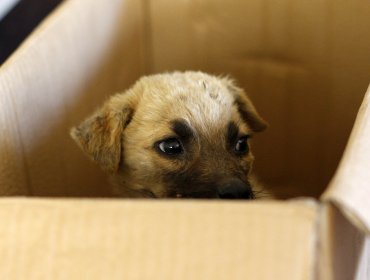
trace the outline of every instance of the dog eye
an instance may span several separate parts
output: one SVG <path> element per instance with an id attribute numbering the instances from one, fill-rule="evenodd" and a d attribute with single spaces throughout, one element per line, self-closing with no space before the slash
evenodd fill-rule
<path id="1" fill-rule="evenodd" d="M 158 147 L 160 151 L 168 155 L 177 155 L 183 153 L 183 147 L 180 141 L 175 138 L 172 138 L 159 142 Z"/>
<path id="2" fill-rule="evenodd" d="M 249 136 L 243 136 L 238 139 L 235 145 L 234 150 L 237 155 L 243 155 L 247 153 L 248 153 L 249 149 L 248 142 Z"/>

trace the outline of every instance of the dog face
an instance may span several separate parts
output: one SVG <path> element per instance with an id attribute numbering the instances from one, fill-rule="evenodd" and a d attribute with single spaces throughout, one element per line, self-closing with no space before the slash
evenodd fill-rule
<path id="1" fill-rule="evenodd" d="M 123 196 L 142 197 L 234 198 L 254 198 L 253 191 L 249 178 L 254 158 L 250 150 L 249 141 L 253 134 L 266 129 L 266 124 L 257 113 L 254 107 L 244 92 L 228 79 L 215 77 L 199 72 L 184 72 L 143 77 L 127 92 L 113 96 L 94 114 L 77 127 L 72 129 L 71 135 L 83 150 L 104 169 L 113 175 L 114 183 Z"/>

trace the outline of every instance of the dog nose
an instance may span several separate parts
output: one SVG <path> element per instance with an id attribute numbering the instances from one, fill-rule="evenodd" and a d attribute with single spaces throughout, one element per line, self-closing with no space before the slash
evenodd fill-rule
<path id="1" fill-rule="evenodd" d="M 250 185 L 238 179 L 232 179 L 222 183 L 217 189 L 219 198 L 226 199 L 252 199 L 254 198 L 252 189 Z"/>

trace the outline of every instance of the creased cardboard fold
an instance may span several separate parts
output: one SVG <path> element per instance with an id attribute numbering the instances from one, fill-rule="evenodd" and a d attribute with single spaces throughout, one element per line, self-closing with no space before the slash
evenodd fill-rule
<path id="1" fill-rule="evenodd" d="M 370 235 L 370 110 L 369 106 L 370 94 L 370 87 L 369 87 L 362 104 L 346 148 L 336 173 L 327 190 L 323 195 L 322 200 L 329 201 L 335 204 L 351 222 L 365 233 Z"/>

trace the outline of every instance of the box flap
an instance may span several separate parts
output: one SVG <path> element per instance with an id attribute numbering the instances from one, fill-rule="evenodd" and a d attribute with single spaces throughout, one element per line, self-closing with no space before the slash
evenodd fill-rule
<path id="1" fill-rule="evenodd" d="M 321 209 L 321 215 L 319 230 L 320 234 L 317 258 L 317 270 L 318 274 L 316 279 L 321 280 L 346 280 L 350 279 L 363 280 L 370 280 L 370 238 L 361 233 L 337 208 L 331 204 L 325 203 Z"/>
<path id="2" fill-rule="evenodd" d="M 174 200 L 170 201 L 156 200 L 107 200 L 15 199 L 6 198 L 0 200 L 0 279 L 179 279 L 246 279 L 248 274 L 254 279 L 283 279 L 312 279 L 314 271 L 316 246 L 316 223 L 318 216 L 318 205 L 309 201 L 281 202 L 243 202 Z"/>
<path id="3" fill-rule="evenodd" d="M 353 224 L 367 234 L 370 235 L 370 110 L 369 106 L 370 94 L 370 86 L 369 88 L 360 109 L 353 129 L 343 156 L 336 173 L 329 185 L 327 191 L 322 195 L 322 200 L 334 203 Z"/>

